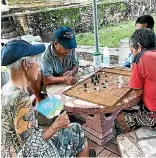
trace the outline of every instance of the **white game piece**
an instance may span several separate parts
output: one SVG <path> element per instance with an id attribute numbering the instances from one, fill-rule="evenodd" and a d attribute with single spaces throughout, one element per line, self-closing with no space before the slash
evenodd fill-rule
<path id="1" fill-rule="evenodd" d="M 91 91 L 88 91 L 88 93 L 91 93 Z"/>
<path id="2" fill-rule="evenodd" d="M 111 90 L 113 88 L 108 88 Z"/>
<path id="3" fill-rule="evenodd" d="M 117 81 L 115 80 L 114 82 L 116 86 L 117 82 Z"/>
<path id="4" fill-rule="evenodd" d="M 77 94 L 80 94 L 80 92 L 77 92 Z"/>
<path id="5" fill-rule="evenodd" d="M 109 77 L 112 78 L 112 76 Z"/>
<path id="6" fill-rule="evenodd" d="M 122 84 L 120 82 L 118 85 L 118 88 L 121 88 L 122 86 Z"/>
<path id="7" fill-rule="evenodd" d="M 122 75 L 118 77 L 119 85 L 118 83 L 118 88 L 121 88 L 123 85 L 124 81 L 123 80 L 123 76 Z"/>
<path id="8" fill-rule="evenodd" d="M 106 83 L 107 86 L 110 84 Z"/>
<path id="9" fill-rule="evenodd" d="M 102 74 L 105 74 L 105 72 L 102 72 Z"/>
<path id="10" fill-rule="evenodd" d="M 99 87 L 96 87 L 96 90 L 99 91 Z"/>

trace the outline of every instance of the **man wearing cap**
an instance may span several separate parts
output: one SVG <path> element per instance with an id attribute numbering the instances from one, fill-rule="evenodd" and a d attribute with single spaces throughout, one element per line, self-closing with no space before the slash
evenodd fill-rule
<path id="1" fill-rule="evenodd" d="M 4 45 L 1 51 L 1 66 L 7 66 L 9 73 L 9 82 L 3 86 L 1 95 L 2 101 L 2 109 L 1 118 L 2 124 L 1 145 L 2 149 L 1 154 L 2 157 L 16 157 L 17 153 L 21 157 L 60 157 L 74 157 L 72 156 L 88 157 L 88 144 L 83 131 L 80 125 L 76 123 L 70 124 L 69 118 L 65 112 L 59 115 L 51 126 L 46 129 L 39 129 L 36 125 L 35 115 L 29 95 L 27 91 L 27 86 L 28 88 L 30 82 L 37 80 L 39 70 L 37 61 L 35 56 L 45 51 L 45 46 L 42 44 L 36 45 L 32 45 L 22 40 L 14 40 L 16 41 L 11 41 Z"/>
<path id="2" fill-rule="evenodd" d="M 53 41 L 48 48 L 41 58 L 41 74 L 39 74 L 37 82 L 33 82 L 31 83 L 31 87 L 37 99 L 39 102 L 42 98 L 41 93 L 41 89 L 42 85 L 61 84 L 63 84 L 72 85 L 76 83 L 76 79 L 74 76 L 78 69 L 78 61 L 77 57 L 75 53 L 75 48 L 77 47 L 76 40 L 74 34 L 74 32 L 70 28 L 63 26 L 57 29 L 54 33 Z"/>

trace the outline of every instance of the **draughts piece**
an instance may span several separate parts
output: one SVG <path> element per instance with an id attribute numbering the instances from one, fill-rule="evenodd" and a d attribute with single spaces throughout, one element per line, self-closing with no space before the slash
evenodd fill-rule
<path id="1" fill-rule="evenodd" d="M 96 87 L 96 90 L 99 91 L 99 87 Z"/>

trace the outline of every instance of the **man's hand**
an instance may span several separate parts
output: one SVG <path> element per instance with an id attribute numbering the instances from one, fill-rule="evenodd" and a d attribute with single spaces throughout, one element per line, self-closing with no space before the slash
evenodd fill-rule
<path id="1" fill-rule="evenodd" d="M 64 76 L 64 83 L 68 85 L 74 85 L 77 81 L 77 79 L 75 77 L 71 76 Z"/>
<path id="2" fill-rule="evenodd" d="M 62 128 L 68 128 L 70 123 L 70 121 L 67 114 L 66 115 L 66 111 L 65 110 L 62 114 L 57 117 L 55 121 L 51 126 L 53 129 L 57 129 L 55 130 L 57 131 Z"/>
<path id="3" fill-rule="evenodd" d="M 74 71 L 72 70 L 68 71 L 67 71 L 62 75 L 65 76 L 73 76 L 74 75 Z"/>
<path id="4" fill-rule="evenodd" d="M 63 128 L 68 128 L 70 123 L 70 121 L 67 114 L 66 115 L 66 111 L 64 112 L 56 118 L 55 122 L 48 128 L 44 131 L 42 135 L 43 139 L 47 140 L 53 136 L 56 132 Z"/>

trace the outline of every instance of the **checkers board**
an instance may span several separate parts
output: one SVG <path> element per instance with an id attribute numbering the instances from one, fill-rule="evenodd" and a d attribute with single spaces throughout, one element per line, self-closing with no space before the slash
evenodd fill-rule
<path id="1" fill-rule="evenodd" d="M 123 98 L 131 92 L 131 90 L 128 86 L 129 81 L 130 79 L 131 71 L 129 70 L 118 68 L 105 68 L 101 69 L 97 72 L 91 76 L 84 80 L 73 86 L 69 89 L 63 92 L 65 95 L 79 99 L 107 107 L 111 108 L 121 101 Z"/>

